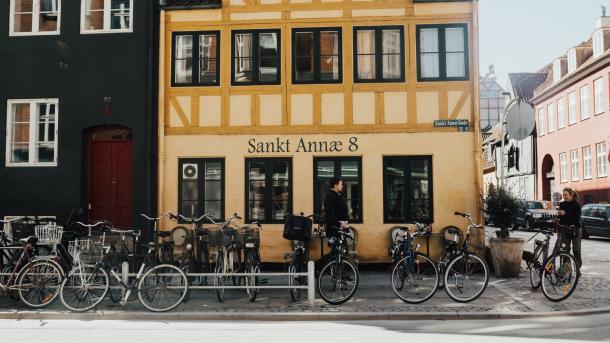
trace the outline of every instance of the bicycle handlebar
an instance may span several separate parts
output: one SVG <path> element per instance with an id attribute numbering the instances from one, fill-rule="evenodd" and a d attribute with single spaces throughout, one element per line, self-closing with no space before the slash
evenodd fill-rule
<path id="1" fill-rule="evenodd" d="M 139 215 L 150 221 L 158 221 L 167 217 L 168 217 L 173 220 L 176 220 L 178 217 L 170 211 L 167 211 L 159 217 L 150 217 L 147 215 L 142 213 Z"/>
<path id="2" fill-rule="evenodd" d="M 85 224 L 79 221 L 75 223 L 77 224 L 87 228 L 91 228 L 95 227 L 99 225 L 104 225 L 108 223 L 100 221 L 94 224 Z"/>
<path id="3" fill-rule="evenodd" d="M 17 220 L 21 218 L 18 217 L 13 218 L 8 220 L 0 220 L 0 223 L 8 224 L 12 223 L 12 222 Z"/>
<path id="4" fill-rule="evenodd" d="M 471 215 L 469 214 L 457 211 L 454 214 L 454 215 L 459 216 L 466 217 L 464 218 L 468 217 L 471 217 Z"/>

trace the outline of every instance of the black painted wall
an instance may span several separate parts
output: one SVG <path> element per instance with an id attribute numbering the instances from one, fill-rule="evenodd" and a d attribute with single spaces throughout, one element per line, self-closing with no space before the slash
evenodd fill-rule
<path id="1" fill-rule="evenodd" d="M 84 167 L 83 130 L 100 125 L 123 125 L 133 129 L 133 156 L 134 190 L 133 194 L 134 224 L 142 221 L 136 220 L 139 213 L 153 213 L 155 208 L 156 152 L 156 119 L 158 15 L 156 1 L 134 0 L 133 33 L 80 34 L 81 0 L 62 0 L 61 35 L 50 36 L 9 37 L 9 0 L 0 0 L 0 218 L 7 215 L 55 215 L 61 223 L 65 221 L 72 208 L 85 205 L 84 193 L 86 189 Z M 32 99 L 37 98 L 59 98 L 58 167 L 5 167 L 6 141 L 7 99 Z M 102 114 L 105 96 L 111 96 L 111 115 Z"/>

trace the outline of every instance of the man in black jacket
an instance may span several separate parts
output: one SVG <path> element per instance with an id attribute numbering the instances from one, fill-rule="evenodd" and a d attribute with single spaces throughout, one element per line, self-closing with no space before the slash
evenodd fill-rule
<path id="1" fill-rule="evenodd" d="M 339 178 L 334 178 L 330 180 L 330 190 L 325 198 L 324 209 L 326 220 L 326 233 L 327 237 L 336 236 L 340 227 L 347 228 L 348 212 L 346 200 L 341 194 L 343 190 L 343 181 Z"/>

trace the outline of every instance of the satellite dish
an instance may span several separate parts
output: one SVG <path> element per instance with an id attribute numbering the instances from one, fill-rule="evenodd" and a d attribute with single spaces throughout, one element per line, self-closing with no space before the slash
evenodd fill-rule
<path id="1" fill-rule="evenodd" d="M 529 103 L 524 101 L 518 101 L 511 105 L 507 112 L 506 125 L 507 132 L 513 140 L 523 140 L 531 135 L 535 126 L 535 114 L 533 106 Z"/>

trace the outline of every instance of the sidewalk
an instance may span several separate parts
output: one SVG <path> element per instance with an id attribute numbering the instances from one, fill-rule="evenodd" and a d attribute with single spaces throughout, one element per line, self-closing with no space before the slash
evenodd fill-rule
<path id="1" fill-rule="evenodd" d="M 0 298 L 0 319 L 77 319 L 92 320 L 96 319 L 153 320 L 375 320 L 398 319 L 491 319 L 508 318 L 512 319 L 532 317 L 582 315 L 604 313 L 610 313 L 610 280 L 583 275 L 580 280 L 576 290 L 570 298 L 560 303 L 553 303 L 546 299 L 540 290 L 532 291 L 529 285 L 529 277 L 523 270 L 519 279 L 501 279 L 491 278 L 488 288 L 480 298 L 469 304 L 462 304 L 454 302 L 448 297 L 443 289 L 439 289 L 433 298 L 421 305 L 412 305 L 404 303 L 395 296 L 389 283 L 390 275 L 389 271 L 361 272 L 361 282 L 355 297 L 345 304 L 338 306 L 328 305 L 318 298 L 314 307 L 308 306 L 306 298 L 296 304 L 291 302 L 288 290 L 263 290 L 254 303 L 248 301 L 244 291 L 226 290 L 224 303 L 218 303 L 214 290 L 193 290 L 190 300 L 171 312 L 165 313 L 150 313 L 137 302 L 137 295 L 125 306 L 114 304 L 107 298 L 95 311 L 81 314 L 72 313 L 65 310 L 59 300 L 48 308 L 40 310 L 33 310 L 5 297 Z M 273 280 L 269 280 L 269 284 L 277 284 Z"/>

